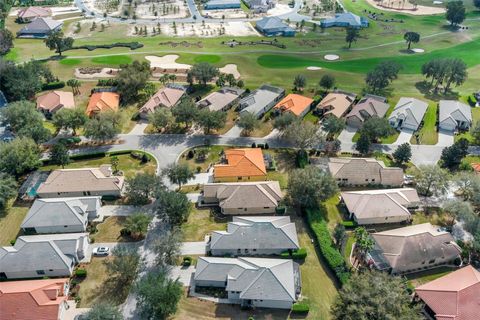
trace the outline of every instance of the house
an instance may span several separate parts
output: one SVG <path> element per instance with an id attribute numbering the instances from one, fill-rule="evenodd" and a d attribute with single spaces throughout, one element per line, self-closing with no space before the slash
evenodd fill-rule
<path id="1" fill-rule="evenodd" d="M 321 21 L 320 25 L 322 28 L 337 27 L 341 27 L 354 28 L 358 29 L 361 28 L 365 28 L 369 26 L 369 22 L 367 18 L 361 17 L 350 12 L 346 12 L 342 13 L 337 13 L 334 17 L 325 19 Z"/>
<path id="2" fill-rule="evenodd" d="M 239 97 L 246 91 L 240 88 L 224 87 L 219 90 L 210 94 L 203 99 L 197 102 L 197 106 L 201 108 L 207 108 L 211 111 L 221 111 L 219 110 L 226 111 L 241 98 Z"/>
<path id="3" fill-rule="evenodd" d="M 88 222 L 94 219 L 98 216 L 98 212 L 101 206 L 101 197 L 95 195 L 94 197 L 66 198 L 52 198 L 36 199 L 23 221 L 21 225 L 21 228 L 25 234 L 63 233 L 86 232 Z"/>
<path id="4" fill-rule="evenodd" d="M 367 96 L 360 100 L 352 109 L 346 116 L 346 124 L 352 127 L 359 128 L 363 126 L 364 122 L 370 118 L 374 117 L 383 118 L 387 112 L 390 107 L 386 102 L 386 99 L 381 97 Z"/>
<path id="5" fill-rule="evenodd" d="M 207 205 L 218 205 L 224 215 L 241 215 L 264 214 L 274 214 L 283 196 L 278 181 L 259 181 L 257 182 L 212 183 L 204 185 L 201 203 Z"/>
<path id="6" fill-rule="evenodd" d="M 75 104 L 74 97 L 72 92 L 60 91 L 55 90 L 41 95 L 36 98 L 37 109 L 47 116 L 51 116 L 56 112 L 63 108 L 67 108 L 70 109 L 75 108 Z"/>
<path id="7" fill-rule="evenodd" d="M 257 118 L 260 118 L 266 113 L 284 96 L 285 92 L 283 88 L 276 87 L 264 84 L 259 88 L 255 90 L 248 95 L 239 102 L 240 115 L 247 113 L 250 113 L 257 116 Z"/>
<path id="8" fill-rule="evenodd" d="M 375 247 L 368 255 L 368 263 L 381 270 L 386 270 L 395 275 L 410 273 L 434 268 L 445 265 L 454 264 L 455 260 L 459 259 L 462 251 L 460 247 L 455 243 L 453 236 L 442 228 L 434 226 L 429 223 L 425 223 L 371 234 L 375 242 Z"/>
<path id="9" fill-rule="evenodd" d="M 449 131 L 464 130 L 469 130 L 472 124 L 472 115 L 470 106 L 467 105 L 458 101 L 450 100 L 440 100 L 439 105 L 439 128 Z"/>
<path id="10" fill-rule="evenodd" d="M 48 177 L 45 182 L 40 184 L 36 192 L 39 197 L 44 198 L 71 197 L 94 196 L 107 196 L 120 197 L 124 184 L 124 176 L 112 176 L 111 165 L 102 165 L 98 168 L 64 169 L 54 170 Z"/>
<path id="11" fill-rule="evenodd" d="M 185 90 L 178 88 L 174 88 L 166 87 L 159 90 L 141 107 L 139 111 L 142 118 L 146 119 L 150 113 L 152 113 L 158 108 L 162 107 L 167 108 L 171 108 L 177 105 L 177 104 L 185 94 Z"/>
<path id="12" fill-rule="evenodd" d="M 310 98 L 301 95 L 295 94 L 290 94 L 285 97 L 276 105 L 274 107 L 275 110 L 280 113 L 289 112 L 297 117 L 301 118 L 307 114 L 310 110 L 310 108 L 314 100 Z"/>
<path id="13" fill-rule="evenodd" d="M 480 272 L 470 265 L 446 275 L 442 277 L 422 285 L 416 288 L 416 296 L 420 298 L 425 304 L 424 312 L 433 319 L 442 320 L 465 320 L 478 319 L 480 308 L 478 301 L 478 296 L 480 292 Z"/>
<path id="14" fill-rule="evenodd" d="M 0 108 L 5 107 L 7 106 L 8 102 L 5 96 L 1 90 L 0 91 Z"/>
<path id="15" fill-rule="evenodd" d="M 256 307 L 286 309 L 291 309 L 293 304 L 297 299 L 301 291 L 301 283 L 299 265 L 291 260 L 285 259 L 244 258 L 199 257 L 197 263 L 194 275 L 194 287 L 209 287 L 225 289 L 227 291 L 229 303 L 235 304 L 239 304 L 243 307 Z"/>
<path id="16" fill-rule="evenodd" d="M 357 95 L 343 92 L 338 92 L 332 92 L 328 94 L 324 97 L 316 107 L 316 111 L 319 115 L 323 115 L 325 117 L 332 115 L 338 118 L 343 117 L 346 113 L 350 111 Z"/>
<path id="17" fill-rule="evenodd" d="M 388 120 L 391 126 L 399 130 L 404 129 L 414 130 L 414 131 L 418 129 L 420 125 L 428 107 L 427 103 L 420 100 L 412 98 L 401 97 L 391 114 Z"/>
<path id="18" fill-rule="evenodd" d="M 18 279 L 52 277 L 70 277 L 76 264 L 85 257 L 89 242 L 88 233 L 70 233 L 68 234 L 61 234 L 22 236 L 18 237 L 14 246 L 8 247 L 0 247 L 0 279 Z"/>
<path id="19" fill-rule="evenodd" d="M 382 161 L 371 158 L 329 158 L 328 166 L 330 174 L 336 179 L 339 185 L 361 186 L 364 185 L 380 185 L 394 187 L 402 186 L 404 179 L 403 169 L 396 167 L 386 167 Z"/>
<path id="20" fill-rule="evenodd" d="M 115 112 L 119 110 L 120 97 L 118 93 L 112 92 L 96 92 L 91 95 L 86 111 L 87 117 L 91 117 L 99 113 L 108 111 Z"/>
<path id="21" fill-rule="evenodd" d="M 276 2 L 273 0 L 243 0 L 243 1 L 248 8 L 249 8 L 252 13 L 265 13 L 276 6 Z"/>
<path id="22" fill-rule="evenodd" d="M 279 18 L 275 16 L 270 17 L 265 17 L 258 21 L 257 21 L 255 26 L 258 31 L 264 35 L 269 37 L 278 36 L 292 37 L 296 35 L 296 31 L 287 24 L 285 23 Z"/>
<path id="23" fill-rule="evenodd" d="M 261 148 L 245 148 L 243 149 L 229 149 L 225 151 L 224 163 L 214 165 L 214 182 L 224 182 L 247 181 L 259 181 L 266 180 L 266 175 L 267 173 Z"/>
<path id="24" fill-rule="evenodd" d="M 376 190 L 348 191 L 340 193 L 344 204 L 345 204 L 350 215 L 350 219 L 354 219 L 359 225 L 365 225 L 391 223 L 398 223 L 408 221 L 412 218 L 409 209 L 418 207 L 420 200 L 415 189 L 409 188 L 401 188 L 399 189 L 384 189 Z"/>
<path id="25" fill-rule="evenodd" d="M 205 2 L 204 9 L 207 10 L 215 10 L 234 9 L 240 9 L 241 5 L 240 0 L 211 0 L 206 3 Z"/>
<path id="26" fill-rule="evenodd" d="M 290 216 L 264 216 L 242 217 L 236 216 L 227 226 L 227 231 L 213 231 L 207 245 L 207 253 L 214 256 L 234 256 L 279 255 L 283 252 L 296 250 L 300 248 L 296 231 L 295 224 L 290 221 Z"/>
<path id="27" fill-rule="evenodd" d="M 43 18 L 50 17 L 52 14 L 51 9 L 46 7 L 39 7 L 36 6 L 32 7 L 27 7 L 22 9 L 18 11 L 17 16 L 18 20 L 22 22 L 30 22 L 35 19 L 38 18 Z"/>
<path id="28" fill-rule="evenodd" d="M 17 34 L 18 37 L 27 38 L 46 38 L 50 34 L 57 31 L 61 30 L 62 26 L 63 26 L 63 22 L 54 20 L 50 18 L 46 18 L 40 17 L 41 18 L 36 18 L 31 22 L 27 25 L 22 28 Z"/>
<path id="29" fill-rule="evenodd" d="M 65 310 L 68 309 L 67 301 L 69 292 L 69 279 L 65 278 L 61 279 L 52 279 L 34 280 L 16 281 L 0 282 L 0 319 L 7 320 L 24 320 L 37 319 L 54 320 L 63 319 Z"/>

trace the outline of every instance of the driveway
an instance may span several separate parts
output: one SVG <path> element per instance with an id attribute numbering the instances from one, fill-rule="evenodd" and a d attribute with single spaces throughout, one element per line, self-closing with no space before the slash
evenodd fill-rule
<path id="1" fill-rule="evenodd" d="M 90 262 L 93 256 L 92 257 L 92 252 L 94 248 L 99 247 L 109 247 L 110 249 L 110 256 L 112 251 L 118 244 L 122 245 L 135 247 L 139 247 L 142 245 L 143 241 L 140 241 L 136 242 L 123 242 L 103 243 L 97 243 L 97 242 L 89 244 L 87 251 L 84 258 L 79 262 L 86 263 Z"/>
<path id="2" fill-rule="evenodd" d="M 189 180 L 186 184 L 187 185 L 195 185 L 200 184 L 202 185 L 208 183 L 212 183 L 213 181 L 213 168 L 212 168 L 208 171 L 210 172 L 202 173 L 198 173 L 194 175 L 194 178 Z"/>
<path id="3" fill-rule="evenodd" d="M 129 133 L 129 134 L 142 135 L 144 134 L 144 131 L 148 125 L 148 122 L 143 120 L 142 120 L 138 122 Z"/>
<path id="4" fill-rule="evenodd" d="M 241 128 L 236 125 L 234 125 L 231 129 L 224 134 L 225 137 L 240 137 L 243 129 Z"/>
<path id="5" fill-rule="evenodd" d="M 338 140 L 343 143 L 351 143 L 355 134 L 358 130 L 358 128 L 350 127 L 352 126 L 347 126 L 340 134 L 338 137 Z"/>
<path id="6" fill-rule="evenodd" d="M 129 216 L 139 211 L 140 208 L 138 207 L 127 205 L 105 205 L 107 206 L 102 206 L 98 211 L 98 217 L 93 220 L 95 222 L 102 222 L 106 217 L 115 216 Z"/>
<path id="7" fill-rule="evenodd" d="M 182 244 L 181 251 L 181 255 L 204 255 L 206 252 L 206 242 L 204 241 L 199 241 L 197 242 L 183 242 Z"/>
<path id="8" fill-rule="evenodd" d="M 199 193 L 190 193 L 186 194 L 186 195 L 189 201 L 193 203 L 197 203 L 199 201 L 199 197 L 202 195 Z"/>
<path id="9" fill-rule="evenodd" d="M 407 129 L 402 129 L 395 143 L 396 144 L 410 143 L 411 138 L 414 132 L 413 130 Z"/>
<path id="10" fill-rule="evenodd" d="M 178 266 L 174 266 L 170 271 L 170 277 L 173 279 L 177 279 L 185 286 L 190 286 L 191 281 L 194 273 L 195 271 L 195 267 L 193 266 L 186 267 Z"/>
<path id="11" fill-rule="evenodd" d="M 437 146 L 441 146 L 446 147 L 451 146 L 454 142 L 454 132 L 441 129 L 440 129 L 438 133 L 438 141 L 436 145 Z"/>

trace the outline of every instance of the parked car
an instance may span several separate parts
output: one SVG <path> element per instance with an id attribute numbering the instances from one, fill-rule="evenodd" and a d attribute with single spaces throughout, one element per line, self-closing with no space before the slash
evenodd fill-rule
<path id="1" fill-rule="evenodd" d="M 93 255 L 96 256 L 108 256 L 110 251 L 109 247 L 95 247 L 93 250 Z"/>

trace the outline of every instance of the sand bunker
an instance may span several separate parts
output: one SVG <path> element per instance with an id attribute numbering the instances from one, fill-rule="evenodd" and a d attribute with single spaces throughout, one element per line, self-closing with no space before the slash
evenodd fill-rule
<path id="1" fill-rule="evenodd" d="M 145 59 L 147 59 L 150 63 L 151 68 L 170 69 L 190 69 L 192 65 L 176 63 L 175 61 L 180 57 L 177 55 L 166 55 L 162 57 L 154 56 L 146 56 Z"/>
<path id="2" fill-rule="evenodd" d="M 424 49 L 418 48 L 414 48 L 410 50 L 413 52 L 418 53 L 424 53 L 425 51 Z"/>
<path id="3" fill-rule="evenodd" d="M 406 2 L 401 0 L 395 0 L 388 2 L 389 6 L 384 6 L 382 1 L 367 0 L 368 3 L 378 9 L 382 10 L 402 13 L 406 13 L 414 15 L 432 15 L 445 13 L 445 8 L 433 7 L 417 5 L 416 7 L 412 4 L 410 2 Z"/>
<path id="4" fill-rule="evenodd" d="M 310 67 L 305 68 L 310 71 L 315 71 L 320 70 L 323 68 L 314 66 L 308 66 Z"/>
<path id="5" fill-rule="evenodd" d="M 325 60 L 332 61 L 338 60 L 340 57 L 337 55 L 331 54 L 327 54 L 329 55 L 325 55 L 324 58 Z"/>
<path id="6" fill-rule="evenodd" d="M 229 74 L 233 74 L 233 75 L 235 79 L 239 79 L 240 78 L 240 74 L 239 72 L 236 64 L 228 64 L 218 70 L 222 73 Z"/>

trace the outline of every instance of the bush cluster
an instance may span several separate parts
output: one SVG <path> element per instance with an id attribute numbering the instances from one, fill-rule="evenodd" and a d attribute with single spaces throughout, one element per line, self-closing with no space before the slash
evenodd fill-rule
<path id="1" fill-rule="evenodd" d="M 107 79 L 99 79 L 97 82 L 97 86 L 103 86 L 107 87 L 117 86 L 118 84 L 118 80 L 114 78 L 111 78 Z"/>
<path id="2" fill-rule="evenodd" d="M 351 275 L 348 269 L 342 254 L 335 248 L 326 222 L 318 210 L 307 210 L 307 220 L 310 227 L 314 233 L 317 242 L 321 252 L 327 263 L 333 271 L 342 285 L 346 283 Z"/>
<path id="3" fill-rule="evenodd" d="M 309 305 L 305 303 L 300 302 L 296 302 L 298 303 L 293 304 L 292 308 L 292 312 L 294 313 L 301 314 L 307 314 L 309 311 Z"/>
<path id="4" fill-rule="evenodd" d="M 87 270 L 83 269 L 77 269 L 75 272 L 75 276 L 81 278 L 83 278 L 87 276 Z"/>
<path id="5" fill-rule="evenodd" d="M 89 51 L 92 51 L 96 49 L 109 49 L 117 47 L 126 47 L 131 49 L 132 50 L 138 49 L 143 47 L 144 46 L 142 43 L 136 42 L 129 42 L 125 43 L 121 42 L 116 42 L 118 43 L 109 44 L 91 45 L 75 46 L 67 50 L 85 49 Z"/>
<path id="6" fill-rule="evenodd" d="M 304 260 L 307 256 L 307 252 L 305 248 L 299 248 L 299 249 L 294 251 L 291 253 L 287 251 L 288 252 L 283 252 L 281 255 L 282 258 L 290 258 L 296 260 Z"/>
<path id="7" fill-rule="evenodd" d="M 51 82 L 43 84 L 42 85 L 42 91 L 49 90 L 59 89 L 65 87 L 65 82 L 61 81 L 54 81 L 56 82 Z"/>

